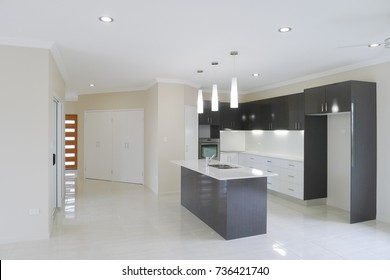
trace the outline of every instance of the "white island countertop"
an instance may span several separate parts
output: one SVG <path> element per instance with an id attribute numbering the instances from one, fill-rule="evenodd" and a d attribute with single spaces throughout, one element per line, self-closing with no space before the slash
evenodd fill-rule
<path id="1" fill-rule="evenodd" d="M 200 159 L 198 160 L 173 160 L 172 163 L 176 164 L 183 167 L 208 176 L 218 180 L 223 180 L 246 179 L 251 178 L 268 177 L 275 176 L 279 175 L 275 173 L 268 173 L 264 171 L 257 169 L 250 168 L 232 164 L 227 164 L 238 168 L 224 169 L 220 169 L 210 166 L 206 166 L 206 159 Z M 220 164 L 220 162 L 215 160 L 211 160 L 210 164 Z"/>

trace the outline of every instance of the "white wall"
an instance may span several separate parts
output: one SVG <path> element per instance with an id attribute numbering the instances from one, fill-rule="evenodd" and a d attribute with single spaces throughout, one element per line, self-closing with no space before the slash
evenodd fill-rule
<path id="1" fill-rule="evenodd" d="M 350 186 L 351 178 L 351 116 L 349 112 L 344 114 L 338 114 L 328 115 L 328 175 L 328 191 L 327 204 L 350 212 L 350 196 L 351 190 Z"/>
<path id="2" fill-rule="evenodd" d="M 0 170 L 0 219 L 1 223 L 0 238 L 0 243 L 48 238 L 51 230 L 52 199 L 51 194 L 51 152 L 50 145 L 52 137 L 50 124 L 52 95 L 49 90 L 57 89 L 62 96 L 61 87 L 57 87 L 57 78 L 49 50 L 17 47 L 8 47 L 0 46 L 0 90 L 1 94 L 0 111 L 0 121 L 1 133 L 0 142 L 2 163 Z M 36 215 L 29 215 L 30 209 L 37 210 Z"/>
<path id="3" fill-rule="evenodd" d="M 147 97 L 145 108 L 145 174 L 145 185 L 151 189 L 155 194 L 158 194 L 158 187 L 159 189 L 158 180 L 158 154 L 159 150 L 158 147 L 158 87 L 156 83 L 154 86 L 149 89 L 146 93 Z"/>
<path id="4" fill-rule="evenodd" d="M 220 134 L 220 150 L 223 151 L 244 151 L 246 150 L 245 143 L 245 136 L 246 132 L 244 131 L 221 131 Z"/>
<path id="5" fill-rule="evenodd" d="M 246 131 L 246 151 L 252 151 L 264 154 L 268 154 L 281 155 L 293 158 L 303 159 L 304 151 L 304 136 L 303 131 Z"/>

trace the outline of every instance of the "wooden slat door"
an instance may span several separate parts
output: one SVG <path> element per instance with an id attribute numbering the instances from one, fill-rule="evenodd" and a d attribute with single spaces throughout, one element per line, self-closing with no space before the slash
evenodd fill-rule
<path id="1" fill-rule="evenodd" d="M 66 114 L 65 117 L 65 168 L 68 169 L 77 169 L 77 115 L 75 114 Z"/>

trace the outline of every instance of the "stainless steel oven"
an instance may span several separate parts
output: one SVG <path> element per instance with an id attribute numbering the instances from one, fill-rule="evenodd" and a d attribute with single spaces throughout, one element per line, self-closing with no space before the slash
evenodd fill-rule
<path id="1" fill-rule="evenodd" d="M 198 154 L 198 158 L 201 159 L 215 155 L 215 159 L 219 160 L 219 153 L 220 151 L 219 146 L 220 142 L 219 139 L 213 138 L 199 138 L 199 145 Z"/>

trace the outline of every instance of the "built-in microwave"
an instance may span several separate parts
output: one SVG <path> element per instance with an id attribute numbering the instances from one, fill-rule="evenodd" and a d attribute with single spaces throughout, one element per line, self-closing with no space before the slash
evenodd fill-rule
<path id="1" fill-rule="evenodd" d="M 220 151 L 219 146 L 220 142 L 219 139 L 213 138 L 199 138 L 199 145 L 198 154 L 198 158 L 201 159 L 208 157 L 213 157 L 211 156 L 215 155 L 215 159 L 219 160 L 219 153 Z"/>

